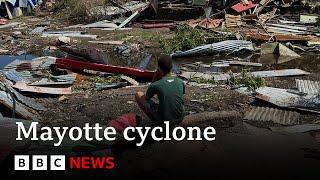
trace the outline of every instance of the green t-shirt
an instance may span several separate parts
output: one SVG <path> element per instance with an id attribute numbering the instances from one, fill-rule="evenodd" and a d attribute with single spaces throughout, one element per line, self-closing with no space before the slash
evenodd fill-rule
<path id="1" fill-rule="evenodd" d="M 150 85 L 147 91 L 146 96 L 151 99 L 156 94 L 159 100 L 158 114 L 163 121 L 169 121 L 172 123 L 180 123 L 182 120 L 184 116 L 184 104 L 183 95 L 185 92 L 185 88 L 184 83 L 182 80 L 175 76 L 166 76 Z"/>

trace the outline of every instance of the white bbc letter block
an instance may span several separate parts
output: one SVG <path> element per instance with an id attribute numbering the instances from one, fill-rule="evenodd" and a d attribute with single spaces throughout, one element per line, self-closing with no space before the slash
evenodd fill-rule
<path id="1" fill-rule="evenodd" d="M 30 170 L 29 167 L 29 155 L 15 155 L 14 158 L 14 170 Z"/>
<path id="2" fill-rule="evenodd" d="M 32 158 L 32 170 L 47 170 L 48 163 L 47 160 L 47 156 L 45 155 L 33 155 Z"/>
<path id="3" fill-rule="evenodd" d="M 50 158 L 50 170 L 65 170 L 65 156 L 63 155 L 51 155 Z"/>

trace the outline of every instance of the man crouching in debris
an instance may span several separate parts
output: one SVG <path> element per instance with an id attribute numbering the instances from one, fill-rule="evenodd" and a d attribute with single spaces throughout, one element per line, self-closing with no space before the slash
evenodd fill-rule
<path id="1" fill-rule="evenodd" d="M 153 79 L 152 84 L 148 88 L 146 94 L 142 92 L 137 92 L 135 97 L 137 102 L 139 106 L 144 112 L 152 121 L 153 125 L 163 125 L 163 121 L 169 121 L 171 125 L 176 125 L 183 121 L 184 115 L 184 103 L 183 96 L 185 93 L 185 86 L 183 81 L 174 75 L 171 74 L 172 64 L 172 60 L 170 56 L 166 55 L 161 55 L 158 60 L 158 67 Z M 152 99 L 156 94 L 160 104 L 156 104 Z"/>

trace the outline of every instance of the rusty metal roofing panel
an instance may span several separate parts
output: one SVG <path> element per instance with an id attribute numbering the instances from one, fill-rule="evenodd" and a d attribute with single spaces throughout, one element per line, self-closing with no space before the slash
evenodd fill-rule
<path id="1" fill-rule="evenodd" d="M 315 81 L 305 80 L 296 79 L 296 86 L 299 91 L 299 92 L 307 94 L 319 94 L 320 92 L 320 83 L 319 81 Z"/>
<path id="2" fill-rule="evenodd" d="M 300 114 L 296 112 L 292 111 L 288 111 L 271 108 L 265 107 L 253 107 L 252 109 L 247 112 L 246 112 L 244 120 L 261 121 L 272 121 L 272 122 L 284 125 L 290 125 L 297 124 L 299 119 Z"/>
<path id="3" fill-rule="evenodd" d="M 53 94 L 57 95 L 62 94 L 72 94 L 72 89 L 71 87 L 65 88 L 54 88 L 46 87 L 34 86 L 30 86 L 26 84 L 23 82 L 18 82 L 14 85 L 12 86 L 15 88 L 20 90 L 18 91 L 29 92 L 44 94 Z"/>

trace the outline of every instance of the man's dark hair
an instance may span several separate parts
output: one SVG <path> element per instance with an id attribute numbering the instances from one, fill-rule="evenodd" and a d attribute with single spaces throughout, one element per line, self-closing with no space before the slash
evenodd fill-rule
<path id="1" fill-rule="evenodd" d="M 163 72 L 166 73 L 170 73 L 171 70 L 173 65 L 172 64 L 172 58 L 170 56 L 166 55 L 160 55 L 159 59 L 158 60 L 158 65 Z"/>

